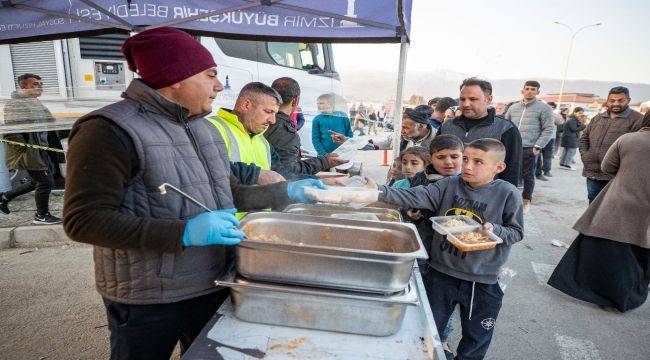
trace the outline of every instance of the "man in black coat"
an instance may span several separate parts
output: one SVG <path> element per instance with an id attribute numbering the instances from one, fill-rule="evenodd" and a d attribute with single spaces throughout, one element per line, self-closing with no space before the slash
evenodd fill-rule
<path id="1" fill-rule="evenodd" d="M 573 159 L 579 147 L 579 140 L 580 132 L 586 128 L 585 124 L 581 120 L 584 114 L 584 109 L 580 107 L 575 107 L 572 114 L 568 118 L 564 125 L 564 131 L 561 140 L 561 146 L 565 149 L 560 159 L 560 169 L 575 170 L 571 165 Z"/>
<path id="2" fill-rule="evenodd" d="M 522 163 L 522 140 L 518 128 L 510 121 L 495 115 L 494 109 L 489 108 L 492 98 L 492 86 L 488 81 L 476 78 L 469 78 L 464 80 L 460 87 L 460 101 L 459 105 L 462 115 L 451 120 L 445 121 L 439 130 L 438 135 L 447 134 L 457 135 L 465 144 L 481 138 L 493 138 L 502 142 L 507 150 L 505 159 L 506 169 L 496 177 L 517 186 L 519 181 Z"/>
<path id="3" fill-rule="evenodd" d="M 290 117 L 297 107 L 299 102 L 300 90 L 299 84 L 293 79 L 288 77 L 284 77 L 275 80 L 270 86 L 277 91 L 282 98 L 283 103 L 280 107 L 276 115 L 276 122 L 269 127 L 264 134 L 264 136 L 277 153 L 284 168 L 295 174 L 312 175 L 322 171 L 326 171 L 348 161 L 338 159 L 336 154 L 332 154 L 301 160 L 300 143 L 300 139 L 295 126 Z"/>

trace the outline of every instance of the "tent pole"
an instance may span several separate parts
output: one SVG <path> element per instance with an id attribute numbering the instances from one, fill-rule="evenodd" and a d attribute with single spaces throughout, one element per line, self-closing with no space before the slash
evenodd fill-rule
<path id="1" fill-rule="evenodd" d="M 398 74 L 396 95 L 393 113 L 393 124 L 394 128 L 393 139 L 393 159 L 398 155 L 400 150 L 401 134 L 403 91 L 405 81 L 405 77 L 408 48 L 407 36 L 401 36 L 400 53 Z"/>

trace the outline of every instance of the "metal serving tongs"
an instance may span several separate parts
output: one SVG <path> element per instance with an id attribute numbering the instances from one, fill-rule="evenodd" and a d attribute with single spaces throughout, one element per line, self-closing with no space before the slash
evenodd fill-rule
<path id="1" fill-rule="evenodd" d="M 168 183 L 162 183 L 158 188 L 160 192 L 161 195 L 166 195 L 167 193 L 167 187 L 182 196 L 196 205 L 202 208 L 207 212 L 211 212 L 212 210 L 207 207 L 207 206 L 195 199 L 186 193 L 182 191 L 176 187 Z"/>

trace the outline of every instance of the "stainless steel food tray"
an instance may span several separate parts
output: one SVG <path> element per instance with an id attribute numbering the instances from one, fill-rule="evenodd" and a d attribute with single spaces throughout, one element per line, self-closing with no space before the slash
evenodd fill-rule
<path id="1" fill-rule="evenodd" d="M 399 210 L 371 207 L 364 207 L 356 209 L 349 206 L 325 204 L 293 204 L 286 207 L 283 212 L 307 215 L 330 217 L 334 214 L 352 213 L 357 214 L 359 213 L 376 215 L 380 221 L 402 222 L 402 218 Z"/>
<path id="2" fill-rule="evenodd" d="M 427 259 L 427 254 L 414 225 L 386 222 L 376 222 L 329 218 L 288 213 L 261 212 L 247 215 L 241 222 L 241 228 L 249 235 L 236 248 L 237 272 L 250 279 L 280 283 L 381 293 L 385 294 L 402 291 L 408 283 L 415 258 Z"/>
<path id="3" fill-rule="evenodd" d="M 403 292 L 387 296 L 295 286 L 255 282 L 238 277 L 233 281 L 214 281 L 219 286 L 230 287 L 235 317 L 248 322 L 295 327 L 376 336 L 388 336 L 398 332 L 403 321 L 407 306 L 419 305 L 415 283 L 411 281 Z"/>

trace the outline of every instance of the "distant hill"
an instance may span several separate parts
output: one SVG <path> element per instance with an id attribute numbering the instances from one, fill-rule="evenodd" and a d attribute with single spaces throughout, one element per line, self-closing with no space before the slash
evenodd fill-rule
<path id="1" fill-rule="evenodd" d="M 350 100 L 364 100 L 381 102 L 394 99 L 396 88 L 396 72 L 388 72 L 353 69 L 339 69 L 342 81 L 343 95 Z M 408 99 L 412 94 L 421 95 L 428 99 L 437 96 L 458 96 L 458 87 L 464 78 L 470 76 L 462 73 L 446 70 L 434 70 L 432 71 L 411 71 L 407 73 L 404 98 Z M 622 83 L 611 81 L 567 80 L 565 87 L 565 92 L 572 92 L 593 93 L 604 98 L 613 86 L 625 86 L 629 88 L 633 102 L 650 100 L 650 84 L 630 83 Z M 529 79 L 488 79 L 492 82 L 495 101 L 503 102 L 520 99 L 520 91 L 524 81 Z M 561 79 L 536 78 L 542 85 L 541 94 L 558 93 Z"/>

